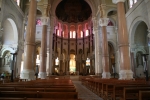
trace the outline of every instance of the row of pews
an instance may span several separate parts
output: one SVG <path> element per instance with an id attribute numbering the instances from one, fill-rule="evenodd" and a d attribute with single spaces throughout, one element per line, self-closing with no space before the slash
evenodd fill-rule
<path id="1" fill-rule="evenodd" d="M 96 78 L 88 76 L 89 77 L 80 77 L 80 79 L 83 85 L 85 86 L 96 94 L 98 95 L 105 100 L 150 100 L 150 83 L 144 80 L 119 80 L 115 78 L 110 79 L 106 79 Z"/>
<path id="2" fill-rule="evenodd" d="M 0 100 L 80 100 L 82 99 L 78 99 L 78 92 L 77 92 L 75 87 L 71 80 L 69 79 L 49 78 L 51 79 L 41 79 L 29 81 L 16 82 L 10 83 L 6 83 L 0 84 Z"/>

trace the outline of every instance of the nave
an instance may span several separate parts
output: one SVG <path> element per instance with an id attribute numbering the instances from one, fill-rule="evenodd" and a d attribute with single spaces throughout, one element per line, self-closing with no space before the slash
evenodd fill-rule
<path id="1" fill-rule="evenodd" d="M 1 79 L 0 90 L 0 100 L 150 100 L 150 82 L 142 78 L 136 78 L 133 80 L 118 80 L 118 78 L 104 79 L 101 78 L 97 76 L 50 76 L 46 78 L 48 79 L 39 79 L 28 81 L 20 79 L 17 80 L 17 79 L 13 82 L 11 82 L 6 79 L 2 82 L 2 80 Z"/>

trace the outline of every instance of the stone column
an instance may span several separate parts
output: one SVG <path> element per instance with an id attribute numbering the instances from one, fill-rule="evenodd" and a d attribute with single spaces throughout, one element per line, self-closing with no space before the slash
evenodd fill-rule
<path id="1" fill-rule="evenodd" d="M 47 28 L 49 21 L 49 17 L 41 17 L 42 25 L 43 26 L 42 33 L 41 49 L 41 54 L 40 63 L 39 74 L 39 78 L 44 79 L 46 78 L 46 62 L 47 58 L 46 60 L 47 56 Z"/>
<path id="2" fill-rule="evenodd" d="M 34 67 L 34 63 L 35 47 L 35 35 L 36 25 L 35 27 L 36 19 L 37 4 L 38 3 L 36 2 L 40 0 L 30 0 L 29 14 L 28 19 L 27 31 L 26 34 L 24 52 L 24 65 L 23 70 L 20 75 L 21 80 L 22 79 L 26 79 L 31 80 L 35 79 Z"/>
<path id="3" fill-rule="evenodd" d="M 98 71 L 97 73 L 98 69 L 98 62 L 97 64 L 98 60 L 98 58 L 97 54 L 98 56 L 97 51 L 97 40 L 96 36 L 98 35 L 96 35 L 98 32 L 98 28 L 97 23 L 98 25 L 96 18 L 95 17 L 91 20 L 93 20 L 93 24 L 94 28 L 93 31 L 94 35 L 95 49 L 95 75 L 97 75 Z"/>
<path id="4" fill-rule="evenodd" d="M 102 65 L 103 69 L 102 78 L 107 79 L 109 79 L 111 77 L 109 69 L 109 60 L 108 45 L 107 36 L 107 32 L 106 28 L 108 24 L 108 20 L 110 19 L 106 18 L 105 11 L 105 7 L 106 7 L 103 3 L 100 7 L 101 17 L 99 21 L 100 27 L 101 25 L 102 33 L 102 47 L 103 45 L 102 50 Z"/>
<path id="5" fill-rule="evenodd" d="M 101 65 L 101 60 L 100 62 L 101 58 L 100 55 L 101 57 L 100 50 L 100 42 L 99 44 L 100 40 L 99 42 L 100 37 L 98 31 L 98 22 L 95 17 L 91 20 L 93 20 L 93 24 L 94 28 L 93 31 L 94 35 L 95 49 L 95 75 L 100 75 L 102 71 L 100 70 L 102 70 Z"/>
<path id="6" fill-rule="evenodd" d="M 53 65 L 53 57 L 52 59 L 53 53 L 53 48 L 52 50 L 53 46 L 52 48 L 53 44 L 53 40 L 54 26 L 54 19 L 55 21 L 54 16 L 50 16 L 50 21 L 51 19 L 50 24 L 50 28 L 49 41 L 49 57 L 48 55 L 49 59 L 49 66 L 48 64 L 49 68 L 49 74 L 52 74 L 52 70 L 55 65 Z"/>
<path id="7" fill-rule="evenodd" d="M 119 78 L 120 80 L 124 80 L 133 79 L 133 73 L 131 69 L 130 56 L 129 50 L 128 35 L 126 22 L 125 13 L 124 4 L 125 0 L 112 0 L 113 2 L 113 3 L 117 4 L 117 8 L 118 20 L 118 43 L 119 47 L 120 59 L 120 69 Z"/>

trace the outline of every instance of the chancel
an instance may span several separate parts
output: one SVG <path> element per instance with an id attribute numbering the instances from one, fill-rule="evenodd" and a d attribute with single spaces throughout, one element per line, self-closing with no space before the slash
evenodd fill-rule
<path id="1" fill-rule="evenodd" d="M 150 96 L 149 78 L 150 72 L 150 8 L 149 10 L 150 0 L 0 0 L 0 76 L 1 74 L 0 83 L 0 100 L 55 100 L 114 100 L 118 99 L 125 100 L 129 99 L 136 100 L 149 100 Z"/>

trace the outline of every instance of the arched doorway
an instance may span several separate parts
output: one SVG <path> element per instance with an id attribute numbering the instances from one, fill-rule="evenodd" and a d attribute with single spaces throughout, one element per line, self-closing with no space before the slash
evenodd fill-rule
<path id="1" fill-rule="evenodd" d="M 75 50 L 71 49 L 73 50 L 70 50 L 70 55 L 69 68 L 70 75 L 75 75 L 76 71 L 76 62 L 75 57 L 76 59 Z"/>
<path id="2" fill-rule="evenodd" d="M 11 53 L 15 53 L 17 51 L 18 45 L 18 32 L 17 27 L 14 21 L 15 20 L 10 19 L 12 18 L 7 18 L 3 23 L 3 29 L 2 27 L 3 32 L 2 41 L 3 48 L 1 50 L 1 54 L 2 58 L 0 60 L 1 64 L 0 65 L 1 66 L 0 70 L 3 71 L 10 73 L 11 73 L 12 68 L 11 67 L 11 63 L 13 59 L 13 57 Z M 13 67 L 14 72 L 14 76 L 15 76 L 18 74 L 18 70 L 19 68 L 20 69 L 20 65 L 18 69 L 17 66 L 16 68 L 16 63 L 17 61 L 15 57 L 14 64 L 15 67 Z"/>
<path id="3" fill-rule="evenodd" d="M 76 66 L 75 55 L 74 54 L 70 54 L 70 58 L 69 67 L 70 75 L 74 75 L 76 71 Z"/>

